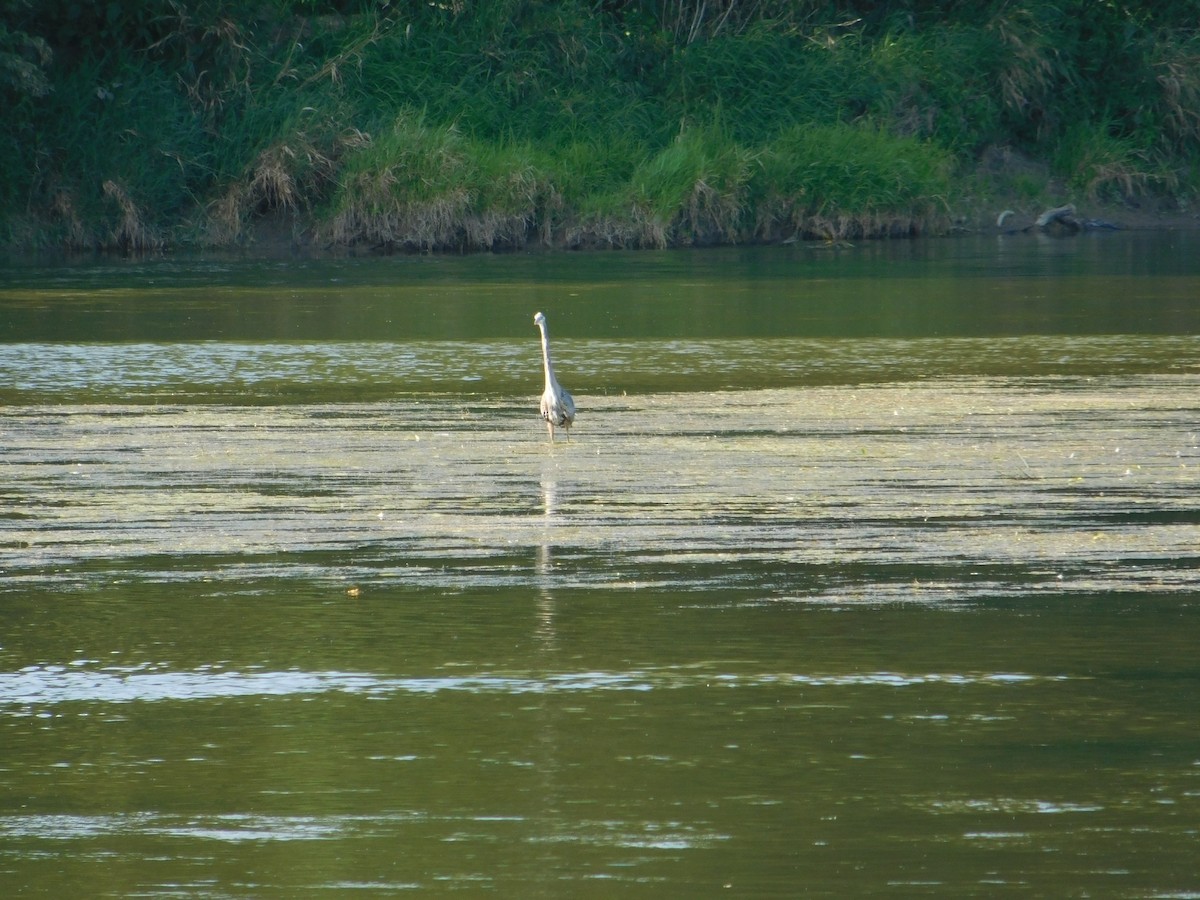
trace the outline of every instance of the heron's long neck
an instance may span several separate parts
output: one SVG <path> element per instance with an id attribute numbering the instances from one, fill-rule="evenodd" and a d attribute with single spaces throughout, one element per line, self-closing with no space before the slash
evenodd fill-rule
<path id="1" fill-rule="evenodd" d="M 548 387 L 555 383 L 555 377 L 550 354 L 548 334 L 544 324 L 541 328 L 541 339 L 546 383 Z"/>

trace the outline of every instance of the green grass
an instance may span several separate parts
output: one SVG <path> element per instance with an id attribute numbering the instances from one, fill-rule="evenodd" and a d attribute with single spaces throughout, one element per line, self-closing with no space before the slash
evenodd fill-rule
<path id="1" fill-rule="evenodd" d="M 1068 184 L 1076 194 L 1089 200 L 1118 200 L 1124 197 L 1137 196 L 1155 188 L 1171 189 L 1177 186 L 1179 176 L 1169 168 L 1157 162 L 1153 151 L 1135 136 L 1118 136 L 1109 123 L 1096 124 L 1080 122 L 1070 128 L 1059 143 L 1054 160 L 1056 169 L 1064 175 Z"/>
<path id="2" fill-rule="evenodd" d="M 772 142 L 762 160 L 765 197 L 759 208 L 772 211 L 775 223 L 767 223 L 769 235 L 785 224 L 801 234 L 840 238 L 876 234 L 910 234 L 932 229 L 947 214 L 952 162 L 950 155 L 931 143 L 894 135 L 876 126 L 841 124 L 817 127 L 794 126 Z"/>

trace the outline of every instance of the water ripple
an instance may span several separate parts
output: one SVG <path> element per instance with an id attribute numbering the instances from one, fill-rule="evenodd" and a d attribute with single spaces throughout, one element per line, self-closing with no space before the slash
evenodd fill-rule
<path id="1" fill-rule="evenodd" d="M 426 393 L 486 393 L 509 396 L 537 393 L 539 363 L 536 344 L 526 341 L 469 341 L 253 343 L 212 341 L 195 343 L 0 343 L 0 401 L 26 402 L 218 402 L 231 399 L 255 404 L 309 402 L 317 395 L 326 402 Z M 1200 350 L 1200 336 L 1103 336 L 1001 338 L 805 339 L 801 338 L 643 341 L 563 340 L 560 353 L 570 364 L 572 391 L 606 394 L 864 383 L 966 375 L 1038 377 L 1060 374 L 1077 376 L 1196 371 Z"/>
<path id="2" fill-rule="evenodd" d="M 1039 676 L 1012 672 L 932 673 L 879 672 L 836 674 L 772 673 L 744 674 L 670 669 L 641 669 L 628 672 L 593 671 L 531 676 L 485 673 L 455 676 L 396 677 L 354 672 L 258 671 L 146 671 L 143 667 L 92 669 L 52 665 L 27 667 L 16 672 L 0 674 L 0 705 L 25 708 L 75 702 L 115 703 L 202 700 L 218 698 L 314 695 L 326 693 L 348 693 L 377 697 L 398 694 L 433 694 L 445 692 L 518 695 L 569 692 L 623 691 L 637 692 L 700 688 L 750 689 L 765 687 L 800 688 L 875 687 L 904 688 L 928 684 L 1009 686 L 1063 680 L 1065 676 Z"/>

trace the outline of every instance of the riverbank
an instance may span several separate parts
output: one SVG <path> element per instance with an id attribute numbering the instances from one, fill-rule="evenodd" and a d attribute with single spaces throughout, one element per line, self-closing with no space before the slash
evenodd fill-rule
<path id="1" fill-rule="evenodd" d="M 845 232 L 812 230 L 748 236 L 739 243 L 789 243 L 808 241 L 817 246 L 896 237 L 946 237 L 965 234 L 1043 234 L 1066 238 L 1092 230 L 1200 230 L 1200 209 L 1183 196 L 1153 195 L 1104 199 L 1081 196 L 1050 171 L 1050 167 L 1011 151 L 986 154 L 976 171 L 955 179 L 955 199 L 948 200 L 943 215 L 907 232 L 884 233 L 861 230 L 849 236 Z M 375 254 L 397 252 L 398 247 L 385 241 L 377 244 L 325 241 L 318 223 L 293 211 L 285 210 L 257 216 L 249 223 L 236 249 L 258 256 Z M 568 242 L 538 234 L 534 228 L 528 240 L 514 246 L 482 248 L 489 250 L 606 250 L 623 246 L 610 241 Z M 1070 218 L 1081 224 L 1081 229 L 1052 222 L 1040 228 L 1037 221 L 1049 209 L 1071 206 L 1076 210 Z M 694 235 L 681 235 L 674 242 L 653 246 L 674 247 L 703 245 Z M 1020 184 L 1039 184 L 1037 191 L 1015 189 Z M 434 252 L 448 248 L 431 247 Z M 713 243 L 738 243 L 734 240 Z"/>
<path id="2" fill-rule="evenodd" d="M 891 236 L 891 240 L 921 237 L 938 239 L 965 234 L 1044 235 L 1067 238 L 1093 230 L 1156 230 L 1171 231 L 1200 229 L 1200 214 L 1181 209 L 1172 200 L 1133 204 L 1086 204 L 1078 208 L 1077 219 L 1088 224 L 1081 230 L 1059 227 L 1039 228 L 1036 222 L 1045 209 L 1036 204 L 1023 204 L 1012 197 L 975 209 L 968 209 L 950 220 L 942 230 Z M 208 251 L 232 252 L 267 258 L 390 254 L 398 252 L 419 252 L 386 244 L 373 245 L 350 243 L 342 244 L 319 241 L 300 220 L 286 215 L 269 215 L 256 218 L 236 245 L 203 248 Z M 478 252 L 546 251 L 553 252 L 601 251 L 620 249 L 611 243 L 569 244 L 534 240 L 517 247 L 480 248 Z M 804 241 L 818 248 L 831 246 L 844 248 L 865 240 L 889 239 L 888 235 L 870 234 L 854 239 L 822 236 L 784 237 L 743 242 L 759 244 L 790 244 Z M 680 241 L 662 249 L 697 246 L 696 242 Z M 190 248 L 185 245 L 178 247 L 163 247 L 154 252 Z M 424 252 L 449 252 L 443 246 Z M 725 246 L 730 242 L 707 246 Z M 1007 210 L 1003 222 L 998 221 Z"/>
<path id="3" fill-rule="evenodd" d="M 1186 4 L 1001 1 L 961 11 L 959 3 L 851 4 L 583 2 L 400 5 L 155 1 L 130 7 L 7 8 L 0 37 L 0 87 L 11 126 L 0 140 L 0 244 L 10 252 L 37 249 L 116 251 L 291 248 L 313 252 L 437 252 L 664 247 L 948 234 L 990 228 L 1004 208 L 1026 217 L 1065 204 L 1124 227 L 1193 226 L 1192 202 L 1200 182 L 1200 34 Z"/>

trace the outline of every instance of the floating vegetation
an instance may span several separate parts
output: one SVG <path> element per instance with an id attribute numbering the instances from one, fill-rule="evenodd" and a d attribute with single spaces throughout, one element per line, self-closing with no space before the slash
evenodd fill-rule
<path id="1" fill-rule="evenodd" d="M 570 444 L 547 444 L 532 400 L 434 397 L 364 404 L 269 406 L 22 406 L 6 426 L 8 528 L 1 583 L 83 584 L 98 579 L 250 581 L 283 577 L 351 583 L 364 592 L 381 585 L 467 586 L 536 584 L 604 588 L 734 589 L 749 602 L 960 603 L 981 597 L 1095 591 L 1195 591 L 1199 519 L 1193 510 L 1200 451 L 1195 425 L 1195 375 L 1074 381 L 962 377 L 937 383 L 581 397 L 578 433 Z"/>

